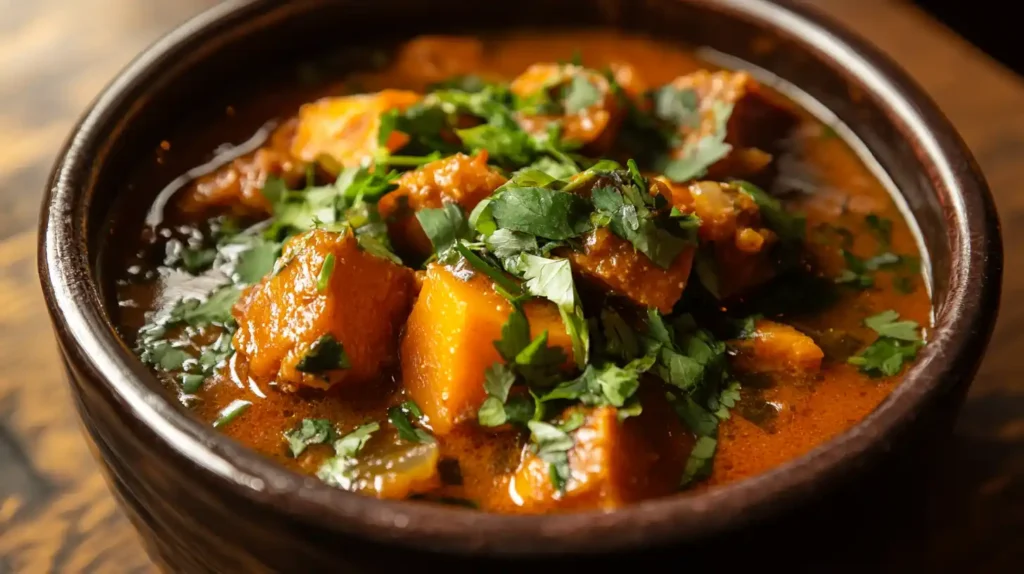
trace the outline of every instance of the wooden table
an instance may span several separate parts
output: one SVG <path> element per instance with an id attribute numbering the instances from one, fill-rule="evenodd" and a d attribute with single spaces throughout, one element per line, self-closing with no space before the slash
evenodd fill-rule
<path id="1" fill-rule="evenodd" d="M 62 377 L 35 272 L 35 233 L 39 199 L 51 161 L 77 116 L 121 66 L 153 39 L 213 1 L 81 0 L 34 0 L 30 2 L 4 2 L 0 25 L 0 134 L 7 138 L 0 154 L 0 554 L 0 572 L 129 572 L 153 570 L 130 525 L 117 509 L 83 441 Z M 994 190 L 1002 218 L 1007 254 L 1003 311 L 994 339 L 971 393 L 936 484 L 928 486 L 941 501 L 942 511 L 905 551 L 927 558 L 927 563 L 954 571 L 1018 571 L 1024 560 L 1024 266 L 1016 265 L 1024 248 L 1024 194 L 1020 190 L 1024 166 L 1024 82 L 914 8 L 899 2 L 883 0 L 826 0 L 817 3 L 894 56 L 936 99 L 972 147 Z"/>

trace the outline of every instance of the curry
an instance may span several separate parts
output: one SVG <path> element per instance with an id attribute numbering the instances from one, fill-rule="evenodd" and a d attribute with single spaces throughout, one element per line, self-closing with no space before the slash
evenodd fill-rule
<path id="1" fill-rule="evenodd" d="M 557 36 L 520 33 L 500 38 L 422 37 L 407 42 L 339 81 L 294 88 L 301 105 L 233 102 L 225 123 L 246 109 L 268 122 L 246 146 L 218 149 L 210 168 L 160 196 L 142 233 L 118 238 L 129 247 L 108 257 L 117 296 L 116 318 L 123 336 L 178 400 L 213 427 L 291 469 L 318 477 L 328 485 L 371 496 L 463 505 L 491 512 L 534 513 L 618 508 L 631 502 L 743 480 L 805 453 L 854 425 L 884 401 L 923 346 L 931 310 L 916 239 L 889 192 L 834 129 L 742 70 L 719 69 L 676 46 L 610 32 L 569 32 Z M 205 137 L 164 142 L 161 152 L 203 160 L 196 144 L 220 133 L 216 124 Z M 159 191 L 140 175 L 136 187 L 148 199 Z"/>

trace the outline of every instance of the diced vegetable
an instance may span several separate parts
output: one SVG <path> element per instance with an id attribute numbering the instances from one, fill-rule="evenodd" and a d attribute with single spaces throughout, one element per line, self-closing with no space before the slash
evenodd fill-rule
<path id="1" fill-rule="evenodd" d="M 380 215 L 388 221 L 389 235 L 399 251 L 424 256 L 432 251 L 431 244 L 414 215 L 417 211 L 427 208 L 439 208 L 449 202 L 457 204 L 468 214 L 480 202 L 505 182 L 506 178 L 493 168 L 488 167 L 486 151 L 471 157 L 461 153 L 430 163 L 402 175 L 397 182 L 399 188 L 383 197 L 379 204 Z"/>
<path id="2" fill-rule="evenodd" d="M 811 337 L 788 325 L 762 319 L 757 321 L 748 338 L 733 341 L 729 344 L 736 352 L 732 362 L 733 366 L 744 372 L 812 374 L 817 373 L 825 355 Z"/>
<path id="3" fill-rule="evenodd" d="M 493 290 L 489 279 L 464 268 L 451 268 L 432 263 L 428 268 L 421 292 L 407 323 L 401 346 L 403 384 L 412 398 L 421 407 L 436 435 L 446 435 L 461 420 L 474 417 L 486 397 L 484 387 L 485 371 L 501 358 L 493 343 L 502 338 L 501 330 L 512 310 L 510 304 Z M 548 345 L 561 347 L 571 359 L 572 344 L 555 305 L 539 300 L 525 304 L 532 337 L 548 331 Z"/>
<path id="4" fill-rule="evenodd" d="M 304 161 L 297 160 L 290 155 L 289 148 L 295 132 L 296 122 L 291 120 L 275 130 L 266 145 L 251 153 L 244 155 L 209 174 L 198 178 L 182 195 L 178 205 L 186 213 L 206 213 L 211 210 L 225 210 L 236 215 L 246 216 L 270 214 L 271 204 L 261 191 L 268 178 L 275 177 L 283 180 L 290 185 L 298 184 L 305 176 L 307 165 Z"/>
<path id="5" fill-rule="evenodd" d="M 576 65 L 546 64 L 534 64 L 512 82 L 509 88 L 519 101 L 518 121 L 524 130 L 532 134 L 545 134 L 555 122 L 560 122 L 561 139 L 579 144 L 590 144 L 590 148 L 605 149 L 612 143 L 624 113 L 618 103 L 606 77 L 599 73 Z"/>
<path id="6" fill-rule="evenodd" d="M 585 237 L 582 251 L 568 251 L 566 255 L 578 272 L 588 279 L 643 306 L 656 308 L 668 314 L 681 296 L 686 285 L 694 259 L 695 250 L 692 246 L 684 249 L 668 269 L 663 269 L 652 263 L 648 257 L 638 251 L 628 242 L 611 233 L 607 228 L 598 228 Z"/>
<path id="7" fill-rule="evenodd" d="M 397 334 L 410 308 L 414 291 L 412 271 L 363 250 L 352 234 L 316 230 L 294 237 L 286 246 L 276 271 L 250 290 L 234 311 L 239 326 L 234 338 L 234 347 L 248 365 L 249 376 L 264 381 L 275 381 L 285 389 L 303 385 L 325 388 L 338 383 L 348 384 L 376 380 L 395 359 Z M 332 254 L 335 268 L 327 279 L 323 290 L 319 289 L 324 262 Z"/>
<path id="8" fill-rule="evenodd" d="M 405 77 L 415 79 L 427 84 L 439 82 L 467 74 L 478 69 L 483 55 L 483 44 L 478 38 L 433 35 L 417 37 L 402 45 L 397 51 L 394 57 L 394 64 L 397 71 Z"/>
<path id="9" fill-rule="evenodd" d="M 335 442 L 336 456 L 326 461 L 319 469 L 318 476 L 328 484 L 347 490 L 386 499 L 404 499 L 412 495 L 430 491 L 441 485 L 438 464 L 440 458 L 440 450 L 436 442 L 410 442 L 403 440 L 396 434 L 388 433 L 378 438 L 375 431 L 380 427 L 375 423 L 369 423 Z M 370 440 L 374 441 L 372 453 L 367 452 L 363 447 Z"/>
<path id="10" fill-rule="evenodd" d="M 563 415 L 562 426 L 582 417 L 583 423 L 578 429 L 565 432 L 571 437 L 571 443 L 565 445 L 568 462 L 568 479 L 560 486 L 550 466 L 557 463 L 558 454 L 549 454 L 560 445 L 539 445 L 536 453 L 527 446 L 522 462 L 514 475 L 513 487 L 524 508 L 531 512 L 577 509 L 613 509 L 639 499 L 665 495 L 675 491 L 694 441 L 693 435 L 685 429 L 672 412 L 664 397 L 648 391 L 640 400 L 644 410 L 640 415 L 620 420 L 619 408 L 603 407 L 589 410 L 572 408 Z"/>
<path id="11" fill-rule="evenodd" d="M 382 113 L 394 109 L 401 110 L 418 102 L 420 98 L 419 94 L 398 90 L 386 90 L 373 94 L 326 98 L 304 105 L 300 108 L 297 127 L 290 154 L 303 161 L 312 162 L 322 155 L 328 156 L 343 167 L 355 167 L 373 159 L 379 146 L 393 152 L 406 144 L 408 137 L 400 132 L 392 130 L 384 142 L 378 142 Z"/>
<path id="12" fill-rule="evenodd" d="M 772 145 L 794 125 L 795 119 L 792 113 L 773 103 L 758 83 L 745 72 L 720 71 L 712 72 L 703 70 L 675 79 L 670 85 L 676 92 L 692 94 L 691 103 L 697 104 L 678 123 L 678 130 L 683 143 L 672 154 L 672 161 L 665 169 L 665 174 L 675 181 L 686 181 L 708 175 L 712 180 L 727 176 L 748 177 L 764 168 L 772 158 L 762 150 Z"/>

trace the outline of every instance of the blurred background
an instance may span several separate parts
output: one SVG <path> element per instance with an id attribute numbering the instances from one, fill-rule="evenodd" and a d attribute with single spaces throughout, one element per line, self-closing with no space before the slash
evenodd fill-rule
<path id="1" fill-rule="evenodd" d="M 146 572 L 152 569 L 130 526 L 118 511 L 94 465 L 67 396 L 35 275 L 35 232 L 40 198 L 50 165 L 77 117 L 108 81 L 139 51 L 188 17 L 213 4 L 214 0 L 0 0 L 0 215 L 0 574 L 28 572 Z M 1024 166 L 1024 84 L 1014 72 L 1024 55 L 1010 10 L 1016 3 L 989 1 L 818 0 L 809 2 L 842 21 L 890 54 L 931 93 L 971 145 L 993 188 L 1005 227 L 1007 264 L 1001 320 L 984 366 L 976 381 L 937 482 L 922 495 L 932 501 L 918 531 L 905 533 L 912 543 L 902 564 L 928 564 L 927 571 L 1018 571 L 1024 560 L 1024 367 L 1019 341 L 1024 319 L 1024 276 L 1015 264 L 1024 241 L 1024 196 L 1017 190 Z"/>

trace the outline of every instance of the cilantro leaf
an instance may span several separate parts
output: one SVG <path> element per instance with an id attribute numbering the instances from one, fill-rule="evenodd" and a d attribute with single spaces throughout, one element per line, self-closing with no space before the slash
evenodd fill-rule
<path id="1" fill-rule="evenodd" d="M 733 149 L 730 144 L 725 143 L 726 134 L 726 126 L 733 110 L 733 105 L 719 101 L 715 101 L 712 108 L 716 123 L 715 131 L 697 140 L 690 141 L 683 149 L 680 157 L 667 162 L 661 169 L 665 176 L 674 181 L 679 182 L 689 181 L 704 175 L 711 166 L 726 156 Z"/>
<path id="2" fill-rule="evenodd" d="M 359 426 L 354 430 L 334 442 L 334 449 L 337 457 L 350 458 L 354 457 L 358 454 L 368 441 L 373 433 L 379 430 L 380 426 L 376 421 Z"/>
<path id="3" fill-rule="evenodd" d="M 639 251 L 645 254 L 653 263 L 664 269 L 670 268 L 680 253 L 692 242 L 686 238 L 677 236 L 658 226 L 648 210 L 641 202 L 637 204 L 627 200 L 620 191 L 610 186 L 603 186 L 592 189 L 592 199 L 598 212 L 608 215 L 609 227 L 614 234 L 628 241 Z"/>
<path id="4" fill-rule="evenodd" d="M 573 342 L 573 352 L 576 363 L 581 368 L 586 365 L 589 355 L 589 332 L 582 306 L 574 284 L 571 269 L 567 259 L 548 259 L 524 253 L 521 257 L 521 267 L 524 277 L 527 281 L 525 287 L 530 294 L 548 299 L 557 305 L 566 330 Z"/>
<path id="5" fill-rule="evenodd" d="M 491 160 L 513 165 L 522 165 L 530 162 L 535 154 L 530 136 L 519 129 L 513 129 L 487 124 L 484 124 L 470 128 L 456 130 L 456 133 L 467 149 L 473 152 L 486 151 Z"/>
<path id="6" fill-rule="evenodd" d="M 564 99 L 565 113 L 572 115 L 577 114 L 597 104 L 601 101 L 601 94 L 597 87 L 590 81 L 585 73 L 577 73 L 573 77 L 566 91 Z"/>
<path id="7" fill-rule="evenodd" d="M 677 88 L 669 84 L 659 88 L 653 92 L 654 107 L 653 112 L 656 117 L 669 123 L 677 129 L 681 128 L 692 129 L 699 127 L 700 118 L 698 93 L 690 88 Z"/>
<path id="8" fill-rule="evenodd" d="M 477 413 L 477 420 L 480 425 L 486 427 L 495 427 L 500 426 L 506 423 L 508 419 L 503 401 L 497 397 L 493 396 L 488 396 L 481 405 Z"/>
<path id="9" fill-rule="evenodd" d="M 604 351 L 609 355 L 629 361 L 637 357 L 640 353 L 640 345 L 636 334 L 633 330 L 619 314 L 608 308 L 601 310 L 601 318 L 605 347 Z"/>
<path id="10" fill-rule="evenodd" d="M 489 205 L 491 215 L 499 228 L 503 228 L 553 240 L 563 240 L 580 236 L 591 229 L 589 218 L 591 210 L 587 201 L 580 196 L 560 191 L 538 187 L 505 187 L 491 199 Z"/>
<path id="11" fill-rule="evenodd" d="M 300 359 L 295 368 L 301 372 L 311 374 L 323 374 L 329 371 L 336 370 L 348 369 L 351 365 L 342 345 L 330 332 L 322 336 L 310 346 L 304 356 Z"/>
<path id="12" fill-rule="evenodd" d="M 487 394 L 491 397 L 496 399 L 502 404 L 508 400 L 509 391 L 515 382 L 516 378 L 514 372 L 505 363 L 495 363 L 485 371 L 485 376 L 484 387 Z"/>
<path id="13" fill-rule="evenodd" d="M 528 421 L 528 427 L 531 432 L 531 442 L 538 457 L 549 464 L 549 470 L 552 483 L 557 491 L 564 492 L 566 484 L 570 477 L 570 471 L 568 457 L 568 452 L 574 445 L 573 439 L 566 432 L 551 424 L 539 421 Z"/>
<path id="14" fill-rule="evenodd" d="M 408 402 L 398 406 L 393 406 L 388 409 L 388 419 L 398 432 L 400 438 L 408 442 L 419 443 L 428 443 L 435 442 L 434 438 L 424 430 L 413 426 L 408 417 L 409 414 L 413 414 L 413 406 L 416 411 L 421 413 L 416 405 Z"/>
<path id="15" fill-rule="evenodd" d="M 424 232 L 430 240 L 439 259 L 443 259 L 444 255 L 452 250 L 459 239 L 467 239 L 471 236 L 462 210 L 456 203 L 446 203 L 443 207 L 434 209 L 423 209 L 416 212 L 416 216 Z"/>
<path id="16" fill-rule="evenodd" d="M 865 319 L 864 324 L 882 336 L 908 341 L 916 341 L 921 339 L 918 332 L 919 326 L 916 322 L 911 320 L 897 321 L 899 314 L 893 310 L 888 310 Z"/>
<path id="17" fill-rule="evenodd" d="M 521 253 L 537 253 L 539 250 L 537 241 L 535 236 L 507 229 L 497 229 L 485 239 L 485 243 L 489 250 L 501 259 L 517 256 Z"/>
<path id="18" fill-rule="evenodd" d="M 313 419 L 305 418 L 296 427 L 284 433 L 284 437 L 287 442 L 291 456 L 296 457 L 302 454 L 309 445 L 322 444 L 332 441 L 335 433 L 332 423 L 326 419 Z"/>
<path id="19" fill-rule="evenodd" d="M 280 254 L 281 247 L 279 243 L 257 237 L 252 240 L 251 246 L 246 250 L 240 253 L 234 272 L 237 281 L 244 284 L 254 284 L 260 281 L 273 270 L 276 261 Z"/>
<path id="20" fill-rule="evenodd" d="M 710 436 L 699 436 L 692 449 L 686 464 L 683 475 L 680 482 L 680 486 L 684 487 L 704 479 L 709 476 L 713 467 L 713 463 L 717 448 L 717 439 Z"/>
<path id="21" fill-rule="evenodd" d="M 858 367 L 861 371 L 873 376 L 893 376 L 899 373 L 906 362 L 913 360 L 924 343 L 920 337 L 918 324 L 910 320 L 898 321 L 899 314 L 892 309 L 864 319 L 864 324 L 880 335 L 877 340 L 857 354 L 848 358 L 847 362 Z"/>
<path id="22" fill-rule="evenodd" d="M 780 239 L 789 242 L 798 242 L 803 241 L 806 231 L 806 219 L 803 215 L 790 213 L 784 209 L 780 201 L 752 183 L 738 180 L 734 182 L 742 192 L 751 197 L 758 207 L 762 217 L 770 229 L 779 235 Z"/>
<path id="23" fill-rule="evenodd" d="M 880 251 L 885 251 L 891 249 L 892 234 L 893 224 L 892 220 L 882 217 L 873 213 L 865 216 L 865 221 L 869 229 L 879 242 Z"/>

